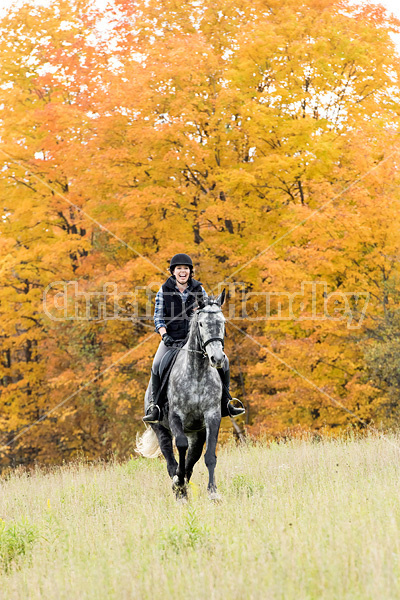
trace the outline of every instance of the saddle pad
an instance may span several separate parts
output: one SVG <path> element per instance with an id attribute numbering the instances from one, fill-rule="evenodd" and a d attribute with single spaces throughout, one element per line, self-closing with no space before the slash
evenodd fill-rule
<path id="1" fill-rule="evenodd" d="M 180 349 L 186 342 L 186 339 L 181 341 L 177 341 L 174 346 L 168 349 L 166 353 L 163 357 L 160 363 L 159 368 L 160 383 L 161 383 L 157 402 L 161 404 L 167 400 L 167 386 L 169 378 L 170 373 L 177 356 Z"/>
<path id="2" fill-rule="evenodd" d="M 171 368 L 173 363 L 180 349 L 179 347 L 172 347 L 168 349 L 168 350 L 162 358 L 159 367 L 159 373 L 161 385 L 164 385 L 164 379 L 168 379 L 169 372 L 170 366 Z"/>

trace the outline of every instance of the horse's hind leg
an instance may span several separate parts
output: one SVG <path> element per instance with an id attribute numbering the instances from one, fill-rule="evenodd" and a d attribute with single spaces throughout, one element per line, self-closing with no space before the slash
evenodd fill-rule
<path id="1" fill-rule="evenodd" d="M 215 482 L 214 473 L 217 460 L 216 453 L 215 454 L 221 418 L 217 417 L 213 416 L 213 417 L 206 418 L 206 439 L 207 445 L 205 455 L 205 461 L 209 474 L 209 480 L 207 489 L 211 500 L 219 500 L 219 496 L 217 492 L 217 488 Z"/>
<path id="2" fill-rule="evenodd" d="M 206 429 L 197 432 L 196 436 L 191 437 L 189 447 L 188 453 L 186 459 L 186 478 L 189 483 L 190 478 L 191 478 L 194 466 L 200 459 L 206 438 Z"/>
<path id="3" fill-rule="evenodd" d="M 173 488 L 176 494 L 177 498 L 186 498 L 187 494 L 185 479 L 185 464 L 186 454 L 188 447 L 188 440 L 184 432 L 181 419 L 176 413 L 172 413 L 169 418 L 170 428 L 175 440 L 176 445 L 179 455 L 178 467 L 176 471 L 176 475 L 173 479 Z"/>
<path id="4" fill-rule="evenodd" d="M 175 458 L 173 451 L 172 437 L 170 433 L 167 429 L 160 425 L 155 425 L 157 426 L 153 426 L 156 432 L 158 439 L 161 451 L 165 458 L 167 463 L 167 467 L 168 473 L 172 480 L 176 472 L 178 464 Z"/>

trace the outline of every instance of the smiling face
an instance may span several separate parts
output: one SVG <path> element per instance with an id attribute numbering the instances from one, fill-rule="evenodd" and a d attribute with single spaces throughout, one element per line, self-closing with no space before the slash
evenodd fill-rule
<path id="1" fill-rule="evenodd" d="M 185 265 L 179 265 L 175 267 L 173 271 L 173 275 L 175 276 L 176 280 L 179 284 L 183 285 L 189 281 L 191 271 L 189 266 Z"/>
<path id="2" fill-rule="evenodd" d="M 225 327 L 225 319 L 221 310 L 220 307 L 214 304 L 206 307 L 199 312 L 198 317 L 198 325 L 200 338 L 203 344 L 212 338 L 217 338 L 224 339 Z M 220 341 L 213 341 L 206 345 L 205 350 L 208 356 L 211 366 L 218 368 L 224 367 L 223 366 L 225 359 L 222 342 Z"/>

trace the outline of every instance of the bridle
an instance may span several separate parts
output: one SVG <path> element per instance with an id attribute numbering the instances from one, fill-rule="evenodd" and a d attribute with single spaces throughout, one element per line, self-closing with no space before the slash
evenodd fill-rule
<path id="1" fill-rule="evenodd" d="M 207 358 L 206 348 L 208 344 L 212 342 L 217 341 L 222 343 L 222 347 L 224 350 L 224 338 L 218 337 L 212 337 L 207 340 L 203 342 L 200 335 L 199 327 L 199 323 L 197 321 L 197 336 L 200 347 L 204 357 Z M 200 310 L 196 312 L 198 315 L 201 311 Z"/>

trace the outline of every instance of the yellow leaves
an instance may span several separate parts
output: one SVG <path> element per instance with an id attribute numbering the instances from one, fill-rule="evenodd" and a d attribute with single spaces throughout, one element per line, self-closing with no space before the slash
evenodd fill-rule
<path id="1" fill-rule="evenodd" d="M 143 397 L 157 341 L 151 321 L 103 319 L 58 322 L 45 317 L 41 294 L 50 282 L 76 281 L 82 294 L 100 290 L 109 281 L 125 292 L 165 280 L 169 258 L 179 250 L 194 255 L 198 276 L 209 290 L 224 278 L 257 295 L 247 302 L 252 315 L 268 293 L 273 317 L 278 314 L 279 293 L 286 312 L 292 294 L 295 318 L 236 321 L 256 342 L 231 327 L 227 353 L 241 352 L 232 363 L 233 384 L 238 385 L 239 366 L 253 406 L 254 431 L 265 422 L 274 434 L 288 427 L 342 427 L 352 419 L 331 406 L 323 391 L 354 407 L 380 402 L 377 390 L 366 383 L 363 356 L 356 339 L 364 330 L 350 331 L 347 320 L 314 319 L 308 289 L 316 283 L 318 312 L 330 292 L 361 292 L 371 294 L 368 327 L 382 316 L 382 297 L 398 279 L 398 164 L 387 157 L 397 143 L 396 62 L 387 34 L 392 27 L 382 11 L 361 10 L 357 19 L 342 14 L 343 5 L 350 16 L 354 8 L 326 0 L 309 0 L 301 6 L 293 0 L 252 3 L 219 0 L 199 6 L 154 1 L 119 4 L 120 18 L 110 36 L 110 44 L 93 44 L 89 26 L 92 17 L 84 15 L 86 3 L 57 3 L 32 15 L 27 9 L 4 21 L 2 84 L 14 77 L 14 88 L 2 87 L 1 93 L 2 146 L 7 154 L 7 170 L 1 171 L 0 186 L 7 212 L 0 228 L 0 304 L 4 368 L 1 401 L 11 420 L 1 423 L 5 431 L 37 419 L 36 405 L 49 409 L 92 379 L 70 406 L 47 423 L 45 460 L 74 455 L 79 445 L 93 457 L 130 440 L 143 409 Z M 386 307 L 397 307 L 397 298 L 389 294 Z M 18 43 L 19 24 L 28 35 Z M 239 292 L 232 302 L 239 311 L 241 301 Z M 26 448 L 39 442 L 28 434 Z M 353 297 L 351 307 L 358 312 L 361 307 Z M 61 31 L 60 18 L 72 27 Z M 279 355 L 283 364 L 257 342 Z M 334 305 L 343 314 L 344 300 Z M 34 52 L 38 63 L 29 65 Z"/>
<path id="2" fill-rule="evenodd" d="M 72 384 L 77 383 L 76 376 L 75 372 L 71 369 L 65 369 L 59 374 L 55 377 L 49 379 L 49 383 L 56 389 L 56 388 L 68 386 Z"/>
<path id="3" fill-rule="evenodd" d="M 117 403 L 116 410 L 116 414 L 120 416 L 122 416 L 126 415 L 130 412 L 131 408 L 131 404 L 128 400 L 124 399 L 125 400 L 121 400 Z"/>

